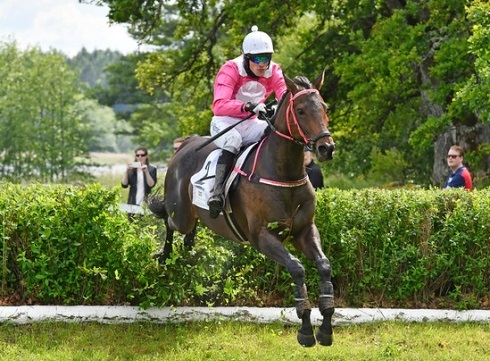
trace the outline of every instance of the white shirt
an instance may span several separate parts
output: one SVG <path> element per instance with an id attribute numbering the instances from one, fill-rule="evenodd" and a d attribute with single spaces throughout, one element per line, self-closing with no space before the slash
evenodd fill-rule
<path id="1" fill-rule="evenodd" d="M 142 170 L 138 168 L 137 173 L 137 184 L 136 201 L 136 205 L 141 205 L 143 202 L 145 194 L 145 190 L 144 175 Z"/>

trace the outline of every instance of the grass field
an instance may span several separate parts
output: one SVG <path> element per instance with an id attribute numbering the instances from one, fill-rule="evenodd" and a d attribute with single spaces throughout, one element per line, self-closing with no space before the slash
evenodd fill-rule
<path id="1" fill-rule="evenodd" d="M 19 326 L 7 324 L 0 325 L 0 360 L 5 361 L 69 361 L 159 360 L 178 361 L 198 361 L 202 360 L 225 361 L 341 360 L 349 361 L 356 360 L 462 360 L 481 361 L 490 359 L 490 348 L 489 344 L 490 324 L 454 323 L 408 323 L 392 322 L 336 327 L 333 347 L 316 346 L 311 348 L 302 348 L 296 341 L 297 324 L 291 327 L 277 323 L 263 324 L 212 321 L 171 324 L 142 323 L 113 325 L 90 323 L 75 324 L 59 323 L 38 323 Z"/>
<path id="2" fill-rule="evenodd" d="M 133 153 L 119 153 L 97 152 L 90 152 L 90 160 L 94 163 L 100 165 L 109 165 L 126 164 L 133 161 L 134 156 Z"/>

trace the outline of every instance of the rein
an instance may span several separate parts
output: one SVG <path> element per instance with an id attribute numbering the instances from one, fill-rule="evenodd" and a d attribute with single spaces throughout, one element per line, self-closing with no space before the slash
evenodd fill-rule
<path id="1" fill-rule="evenodd" d="M 261 150 L 262 146 L 264 142 L 268 137 L 264 137 L 261 141 L 255 154 L 252 169 L 250 174 L 248 174 L 241 169 L 235 167 L 234 171 L 242 176 L 246 177 L 250 182 L 256 182 L 270 185 L 280 187 L 284 187 L 288 188 L 297 187 L 306 184 L 308 180 L 308 176 L 307 175 L 303 178 L 299 180 L 286 182 L 284 181 L 278 181 L 260 177 L 255 176 L 255 169 L 258 162 L 258 156 Z"/>
<path id="2" fill-rule="evenodd" d="M 331 132 L 323 132 L 319 134 L 313 139 L 307 138 L 298 121 L 293 109 L 295 99 L 302 95 L 312 93 L 320 94 L 317 89 L 303 89 L 290 97 L 289 103 L 286 112 L 286 122 L 289 134 L 285 134 L 277 130 L 274 126 L 272 121 L 266 116 L 265 119 L 272 131 L 281 137 L 294 142 L 295 143 L 302 146 L 312 147 L 320 138 L 327 136 L 331 136 Z M 307 183 L 308 179 L 307 175 L 301 179 L 294 181 L 278 181 L 256 176 L 255 171 L 258 161 L 258 157 L 261 151 L 262 146 L 264 142 L 268 137 L 264 137 L 260 143 L 254 157 L 253 165 L 250 174 L 248 174 L 241 169 L 235 168 L 234 171 L 242 176 L 246 177 L 249 181 L 261 183 L 279 187 L 286 187 L 288 188 L 301 186 Z M 303 141 L 296 140 L 292 136 L 291 114 L 294 123 Z M 280 101 L 278 109 L 282 106 L 285 96 Z M 277 116 L 277 112 L 272 119 L 275 120 Z"/>
<path id="3" fill-rule="evenodd" d="M 313 93 L 319 93 L 317 89 L 304 89 L 291 96 L 286 112 L 286 122 L 289 134 L 285 134 L 277 130 L 269 119 L 265 118 L 269 126 L 275 133 L 281 137 L 303 146 L 305 145 L 312 149 L 311 144 L 315 144 L 320 138 L 327 136 L 331 136 L 331 132 L 322 132 L 312 139 L 307 138 L 302 129 L 293 110 L 294 100 L 300 96 L 304 94 Z M 298 141 L 292 137 L 292 132 L 291 125 L 290 114 L 292 114 L 294 124 L 303 140 L 304 141 Z"/>

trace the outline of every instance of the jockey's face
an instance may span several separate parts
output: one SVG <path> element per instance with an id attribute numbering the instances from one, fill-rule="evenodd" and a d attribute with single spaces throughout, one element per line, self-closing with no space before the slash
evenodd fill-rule
<path id="1" fill-rule="evenodd" d="M 263 77 L 270 64 L 270 61 L 266 62 L 261 62 L 257 64 L 251 60 L 249 60 L 249 65 L 250 69 L 255 75 L 259 77 Z"/>

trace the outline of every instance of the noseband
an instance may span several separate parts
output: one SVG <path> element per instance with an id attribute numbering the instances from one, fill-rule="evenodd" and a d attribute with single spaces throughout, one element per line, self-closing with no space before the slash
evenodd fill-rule
<path id="1" fill-rule="evenodd" d="M 307 138 L 298 121 L 293 108 L 295 99 L 302 95 L 310 93 L 319 93 L 317 89 L 303 89 L 290 97 L 289 103 L 286 112 L 286 122 L 288 129 L 289 135 L 279 132 L 273 125 L 269 123 L 274 132 L 278 135 L 284 138 L 292 141 L 300 145 L 305 145 L 309 147 L 309 148 L 313 148 L 316 142 L 323 137 L 331 137 L 331 133 L 327 131 L 320 133 L 312 139 Z M 303 141 L 298 141 L 292 137 L 291 121 L 290 116 L 292 114 L 293 121 Z"/>

